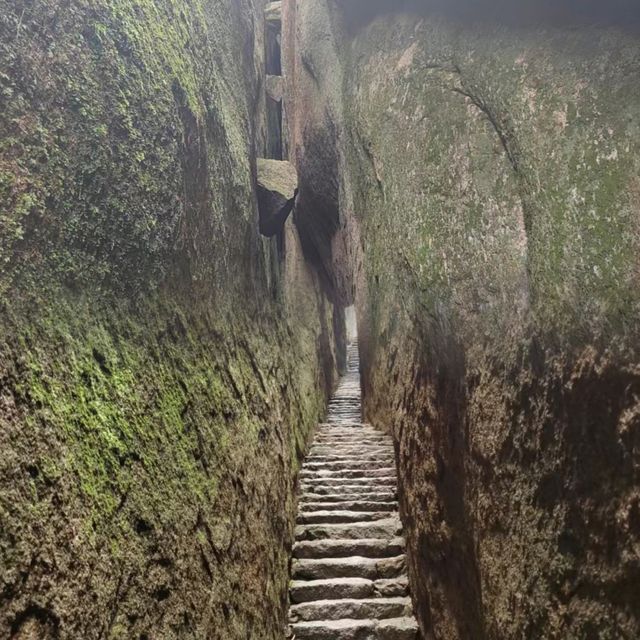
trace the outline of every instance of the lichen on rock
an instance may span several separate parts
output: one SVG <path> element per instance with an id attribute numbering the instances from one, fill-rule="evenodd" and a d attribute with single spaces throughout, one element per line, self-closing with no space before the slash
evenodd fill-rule
<path id="1" fill-rule="evenodd" d="M 317 277 L 299 258 L 298 239 L 290 222 L 285 229 L 286 253 L 259 236 L 255 186 L 255 156 L 260 154 L 263 111 L 259 107 L 264 81 L 263 4 L 236 0 L 72 2 L 0 2 L 0 450 L 0 636 L 15 638 L 221 638 L 276 639 L 284 634 L 289 548 L 293 536 L 295 475 L 310 432 L 322 412 L 335 375 L 332 307 L 321 293 Z"/>
<path id="2" fill-rule="evenodd" d="M 325 259 L 334 281 L 343 269 L 355 271 L 367 419 L 395 436 L 414 602 L 426 638 L 613 638 L 638 636 L 640 603 L 631 585 L 640 579 L 634 557 L 640 530 L 630 514 L 637 508 L 638 353 L 638 243 L 636 178 L 639 160 L 637 73 L 640 51 L 637 33 L 626 23 L 597 28 L 568 12 L 486 12 L 478 17 L 470 2 L 445 5 L 322 2 L 304 7 L 307 32 L 324 28 L 329 35 L 299 39 L 301 117 L 322 145 L 300 142 L 298 167 L 303 193 L 309 174 L 317 184 L 334 180 L 334 167 L 319 165 L 316 148 L 339 160 L 339 215 L 352 235 L 355 260 Z M 318 208 L 313 228 L 334 224 L 335 212 Z M 334 60 L 332 76 L 316 72 L 320 60 Z"/>

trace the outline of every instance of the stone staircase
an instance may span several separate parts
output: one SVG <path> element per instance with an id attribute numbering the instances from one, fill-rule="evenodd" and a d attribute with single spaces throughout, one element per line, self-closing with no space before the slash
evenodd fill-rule
<path id="1" fill-rule="evenodd" d="M 348 373 L 343 377 L 329 406 L 327 423 L 319 425 L 313 445 L 300 473 L 300 496 L 293 558 L 289 616 L 291 636 L 297 640 L 416 640 L 419 630 L 413 615 L 405 564 L 405 546 L 397 510 L 397 482 L 393 447 L 390 437 L 362 423 L 358 349 L 355 344 L 348 349 Z"/>

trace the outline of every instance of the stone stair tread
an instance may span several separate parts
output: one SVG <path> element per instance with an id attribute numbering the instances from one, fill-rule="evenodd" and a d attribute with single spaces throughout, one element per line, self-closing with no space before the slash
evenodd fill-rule
<path id="1" fill-rule="evenodd" d="M 380 468 L 378 467 L 388 468 L 394 463 L 390 456 L 374 458 L 368 458 L 363 456 L 359 458 L 353 458 L 333 460 L 308 460 L 305 464 L 305 469 L 349 469 L 372 468 Z"/>
<path id="2" fill-rule="evenodd" d="M 358 480 L 361 482 L 366 482 L 380 478 L 397 483 L 398 481 L 394 473 L 387 469 L 359 469 L 355 470 L 325 471 L 300 471 L 300 482 L 322 482 L 326 480 L 331 480 L 335 482 L 344 482 L 347 480 Z"/>
<path id="3" fill-rule="evenodd" d="M 310 467 L 302 470 L 299 475 L 301 480 L 316 479 L 320 479 L 324 478 L 331 479 L 344 479 L 353 478 L 368 479 L 378 477 L 382 477 L 391 478 L 397 481 L 397 475 L 394 468 L 387 465 L 384 467 L 374 467 L 376 474 L 368 474 L 366 470 L 372 467 L 357 468 L 352 467 L 324 468 Z M 355 471 L 358 473 L 344 473 L 348 471 Z M 382 469 L 386 470 L 383 472 L 379 471 Z"/>
<path id="4" fill-rule="evenodd" d="M 358 477 L 350 478 L 321 476 L 319 477 L 309 477 L 301 478 L 300 481 L 301 485 L 316 484 L 339 484 L 347 486 L 364 485 L 391 484 L 395 487 L 397 484 L 397 478 L 394 476 Z"/>
<path id="5" fill-rule="evenodd" d="M 320 524 L 296 525 L 296 540 L 333 539 L 389 538 L 394 537 L 401 534 L 402 528 L 399 518 L 396 517 L 387 519 L 369 522 L 330 524 Z"/>
<path id="6" fill-rule="evenodd" d="M 354 619 L 378 619 L 404 617 L 412 614 L 412 605 L 410 597 L 395 597 L 365 598 L 326 599 L 297 604 L 290 607 L 289 618 L 290 622 L 321 620 Z"/>
<path id="7" fill-rule="evenodd" d="M 395 578 L 405 574 L 406 570 L 405 555 L 396 556 L 385 558 L 372 558 L 360 556 L 355 556 L 339 558 L 301 559 L 294 560 L 292 566 L 292 574 L 294 579 L 298 580 L 302 579 L 313 580 L 326 579 L 342 577 L 361 577 L 373 580 Z"/>
<path id="8" fill-rule="evenodd" d="M 417 638 L 418 628 L 414 618 L 409 617 L 391 618 L 380 620 L 369 619 L 365 620 L 349 619 L 313 621 L 306 621 L 293 624 L 291 626 L 295 634 L 296 640 L 413 640 Z"/>
<path id="9" fill-rule="evenodd" d="M 304 513 L 308 513 L 312 512 L 316 513 L 333 510 L 341 512 L 356 512 L 398 511 L 398 504 L 396 500 L 381 501 L 351 500 L 339 502 L 307 501 L 301 501 L 300 505 Z"/>
<path id="10" fill-rule="evenodd" d="M 324 599 L 357 598 L 408 596 L 408 581 L 406 576 L 401 576 L 397 578 L 376 580 L 354 577 L 313 580 L 292 580 L 290 584 L 290 595 L 293 604 Z"/>
<path id="11" fill-rule="evenodd" d="M 390 511 L 343 511 L 337 510 L 315 511 L 305 511 L 298 512 L 296 522 L 300 524 L 308 524 L 364 522 L 370 522 L 387 519 L 389 516 Z"/>
<path id="12" fill-rule="evenodd" d="M 394 454 L 385 448 L 374 450 L 346 451 L 344 453 L 337 447 L 332 447 L 331 451 L 320 450 L 314 451 L 312 450 L 307 458 L 307 463 L 312 464 L 316 464 L 321 463 L 325 464 L 336 463 L 343 463 L 371 461 L 387 462 L 394 465 Z"/>
<path id="13" fill-rule="evenodd" d="M 311 489 L 300 496 L 299 501 L 299 508 L 304 509 L 305 505 L 316 504 L 324 504 L 332 508 L 337 505 L 353 503 L 372 504 L 378 504 L 385 509 L 388 507 L 383 505 L 394 505 L 396 511 L 398 503 L 396 494 L 391 492 L 382 493 L 382 492 L 371 493 L 357 492 L 352 493 L 338 494 L 330 492 L 324 492 L 316 493 Z"/>
<path id="14" fill-rule="evenodd" d="M 392 557 L 404 553 L 406 543 L 402 537 L 396 537 L 387 540 L 378 538 L 368 539 L 346 540 L 338 539 L 303 541 L 294 543 L 293 552 L 293 558 L 310 558 L 310 559 L 327 557 L 334 558 L 355 556 L 368 557 Z"/>
<path id="15" fill-rule="evenodd" d="M 382 501 L 387 502 L 391 500 L 395 501 L 397 494 L 393 485 L 387 484 L 378 484 L 372 487 L 364 485 L 360 486 L 320 485 L 305 485 L 301 490 L 299 499 L 302 503 L 307 502 L 351 502 L 374 501 Z M 320 498 L 310 498 L 317 495 Z"/>

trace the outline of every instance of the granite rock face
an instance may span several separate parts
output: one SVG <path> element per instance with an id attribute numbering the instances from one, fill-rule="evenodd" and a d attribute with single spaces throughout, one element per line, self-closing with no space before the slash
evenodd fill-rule
<path id="1" fill-rule="evenodd" d="M 324 25 L 329 35 L 298 40 L 299 105 L 304 105 L 305 128 L 335 148 L 324 153 L 339 159 L 339 210 L 312 224 L 330 226 L 338 219 L 355 255 L 347 261 L 333 252 L 332 280 L 352 278 L 356 286 L 365 385 L 365 418 L 394 435 L 399 466 L 400 501 L 407 532 L 409 570 L 416 611 L 426 638 L 633 638 L 640 634 L 638 589 L 640 529 L 640 369 L 638 360 L 640 165 L 639 98 L 640 39 L 633 27 L 613 18 L 605 29 L 588 25 L 567 6 L 543 16 L 487 14 L 480 22 L 469 20 L 469 3 L 459 2 L 436 13 L 430 3 L 291 3 L 285 14 L 298 21 L 299 31 Z M 319 183 L 323 172 L 309 142 L 300 147 L 297 171 Z M 332 73 L 314 71 L 333 59 Z M 334 181 L 333 160 L 325 180 Z"/>
<path id="2" fill-rule="evenodd" d="M 260 230 L 263 235 L 271 237 L 282 231 L 287 219 L 294 207 L 297 190 L 297 174 L 294 166 L 287 161 L 283 161 L 264 159 L 258 159 L 257 163 L 258 177 L 258 206 L 260 222 Z"/>
<path id="3" fill-rule="evenodd" d="M 0 458 L 0 637 L 17 639 L 281 639 L 284 633 L 289 553 L 294 534 L 293 482 L 310 430 L 322 412 L 335 375 L 332 305 L 322 295 L 318 279 L 304 262 L 295 228 L 287 223 L 280 246 L 259 236 L 255 158 L 264 156 L 267 137 L 264 98 L 264 3 L 240 0 L 57 2 L 0 1 Z"/>

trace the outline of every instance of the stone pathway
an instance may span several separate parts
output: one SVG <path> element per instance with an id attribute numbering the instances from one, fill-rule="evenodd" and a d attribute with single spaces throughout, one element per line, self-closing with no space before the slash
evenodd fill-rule
<path id="1" fill-rule="evenodd" d="M 416 640 L 418 633 L 408 589 L 405 561 L 405 546 L 397 510 L 397 482 L 393 446 L 390 437 L 362 423 L 358 353 L 357 346 L 349 347 L 347 375 L 343 377 L 330 404 L 327 423 L 320 425 L 312 447 L 300 473 L 301 491 L 293 557 L 289 620 L 292 634 L 296 640 Z"/>

